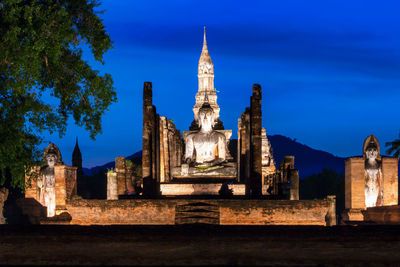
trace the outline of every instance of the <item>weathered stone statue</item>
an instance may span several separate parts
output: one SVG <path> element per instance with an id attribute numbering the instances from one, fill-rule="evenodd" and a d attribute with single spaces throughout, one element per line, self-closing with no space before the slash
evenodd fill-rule
<path id="1" fill-rule="evenodd" d="M 186 163 L 191 163 L 197 165 L 212 166 L 224 162 L 226 159 L 226 136 L 223 134 L 212 129 L 215 122 L 215 115 L 213 110 L 208 101 L 207 95 L 206 94 L 204 103 L 199 110 L 198 119 L 200 130 L 187 135 L 185 141 L 185 159 Z"/>
<path id="2" fill-rule="evenodd" d="M 47 216 L 51 217 L 55 215 L 55 209 L 56 205 L 55 198 L 55 183 L 54 166 L 60 162 L 61 162 L 61 158 L 60 153 L 57 147 L 52 143 L 46 148 L 46 150 L 44 154 L 44 158 L 47 164 L 47 165 L 41 168 L 41 174 L 38 179 L 37 183 L 39 191 L 39 198 L 41 204 L 47 207 Z"/>
<path id="3" fill-rule="evenodd" d="M 381 213 L 375 213 L 380 208 L 370 209 L 372 213 L 369 214 L 368 208 L 384 206 L 398 205 L 398 158 L 390 157 L 381 157 L 380 152 L 380 146 L 377 138 L 373 135 L 369 135 L 364 141 L 362 151 L 363 157 L 351 157 L 345 160 L 345 210 L 342 215 L 343 222 L 350 221 L 355 221 L 372 220 L 371 214 L 374 216 L 381 216 L 382 221 L 387 219 L 390 220 L 391 216 L 382 215 Z"/>
<path id="4" fill-rule="evenodd" d="M 366 146 L 364 147 L 365 169 L 365 201 L 366 207 L 383 206 L 383 192 L 382 173 L 381 160 L 379 159 L 378 146 L 374 136 L 369 136 L 366 141 Z"/>

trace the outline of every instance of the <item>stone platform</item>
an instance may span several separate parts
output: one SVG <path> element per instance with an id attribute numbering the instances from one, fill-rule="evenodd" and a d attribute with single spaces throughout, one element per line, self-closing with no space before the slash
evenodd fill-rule
<path id="1" fill-rule="evenodd" d="M 163 195 L 172 195 L 176 196 L 189 195 L 219 195 L 219 191 L 220 191 L 224 184 L 223 183 L 205 184 L 197 184 L 191 183 L 193 184 L 160 184 L 160 190 Z M 245 184 L 237 184 L 229 185 L 225 184 L 227 188 L 232 190 L 233 195 L 245 195 Z"/>
<path id="2" fill-rule="evenodd" d="M 400 225 L 400 205 L 393 205 L 391 206 L 386 206 L 367 208 L 368 209 L 362 211 L 362 213 L 364 217 L 364 221 L 367 222 L 377 224 L 395 224 Z"/>
<path id="3" fill-rule="evenodd" d="M 58 218 L 45 219 L 39 214 L 32 214 L 32 210 L 23 210 L 25 216 L 37 217 L 30 223 L 37 224 L 66 224 L 89 225 L 172 225 L 201 223 L 206 224 L 229 225 L 315 225 L 328 226 L 336 224 L 335 207 L 335 197 L 318 200 L 284 200 L 250 199 L 239 196 L 234 196 L 228 200 L 215 196 L 214 198 L 200 197 L 176 197 L 172 198 L 166 197 L 159 199 L 135 199 L 113 200 L 96 200 L 74 199 L 66 203 L 67 214 Z"/>
<path id="4" fill-rule="evenodd" d="M 327 199 L 315 200 L 276 200 L 254 199 L 181 199 L 177 198 L 165 199 L 145 199 L 123 200 L 73 200 L 67 204 L 67 209 L 72 218 L 70 224 L 91 225 L 110 225 L 114 224 L 137 225 L 169 225 L 191 223 L 203 223 L 225 225 L 316 225 L 327 226 L 336 224 L 335 209 L 335 198 L 328 197 Z"/>
<path id="5" fill-rule="evenodd" d="M 227 162 L 219 165 L 207 167 L 208 166 L 196 167 L 188 167 L 187 163 L 181 166 L 172 168 L 172 174 L 171 172 L 173 178 L 218 178 L 237 179 L 237 164 L 234 162 Z"/>
<path id="6" fill-rule="evenodd" d="M 167 184 L 160 184 L 160 190 L 163 195 L 177 196 L 194 195 L 218 195 L 223 185 L 232 190 L 233 195 L 238 196 L 245 196 L 245 184 L 232 184 L 230 185 L 226 183 L 203 183 L 205 184 L 199 183 L 169 183 Z M 263 184 L 263 195 L 267 195 L 267 190 L 269 186 Z"/>

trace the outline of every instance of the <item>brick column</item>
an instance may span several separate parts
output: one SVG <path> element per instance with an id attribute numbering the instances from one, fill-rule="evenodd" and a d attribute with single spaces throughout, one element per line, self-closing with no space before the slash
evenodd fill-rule
<path id="1" fill-rule="evenodd" d="M 240 149 L 237 156 L 240 157 L 240 169 L 237 170 L 240 172 L 240 182 L 244 182 L 246 187 L 246 195 L 250 197 L 251 187 L 251 179 L 250 181 L 251 173 L 251 139 L 250 112 L 250 108 L 246 108 L 244 113 L 243 111 L 240 119 L 240 143 Z"/>
<path id="2" fill-rule="evenodd" d="M 143 137 L 142 150 L 142 173 L 144 179 L 151 177 L 152 171 L 152 130 L 154 117 L 153 119 L 152 93 L 152 86 L 151 82 L 144 82 L 143 99 L 143 134 L 142 139 Z"/>
<path id="3" fill-rule="evenodd" d="M 261 108 L 262 104 L 261 100 L 261 86 L 257 84 L 253 84 L 253 94 L 251 97 L 251 103 L 250 112 L 251 116 L 250 120 L 251 128 L 251 171 L 250 194 L 254 197 L 261 196 L 262 192 L 262 142 L 261 136 L 262 122 L 262 112 Z"/>
<path id="4" fill-rule="evenodd" d="M 66 165 L 56 165 L 55 167 L 54 165 L 55 191 L 56 211 L 58 207 L 65 207 L 66 201 L 66 188 L 65 169 Z"/>
<path id="5" fill-rule="evenodd" d="M 242 121 L 240 117 L 238 120 L 237 143 L 237 181 L 240 182 L 241 182 L 241 158 L 242 152 L 241 148 L 242 140 L 241 134 L 242 130 Z"/>
<path id="6" fill-rule="evenodd" d="M 290 174 L 289 178 L 290 184 L 290 200 L 299 200 L 299 171 L 294 169 L 292 169 L 291 171 L 290 169 Z"/>
<path id="7" fill-rule="evenodd" d="M 152 190 L 153 168 L 154 163 L 153 160 L 153 155 L 154 151 L 153 148 L 154 138 L 153 134 L 154 130 L 154 107 L 152 104 L 152 82 L 145 82 L 143 92 L 143 123 L 142 162 L 143 192 L 144 195 L 150 195 Z"/>
<path id="8" fill-rule="evenodd" d="M 362 157 L 352 157 L 354 158 L 349 158 L 345 160 L 345 209 L 365 209 L 365 166 L 364 168 L 365 162 Z"/>
<path id="9" fill-rule="evenodd" d="M 364 218 L 360 210 L 364 210 L 366 208 L 365 201 L 365 161 L 363 157 L 353 157 L 345 160 L 345 210 L 343 214 L 343 221 L 362 221 Z"/>
<path id="10" fill-rule="evenodd" d="M 115 170 L 117 174 L 117 191 L 118 195 L 124 195 L 127 188 L 126 187 L 126 168 L 125 157 L 116 157 L 115 160 Z"/>
<path id="11" fill-rule="evenodd" d="M 108 172 L 107 175 L 107 200 L 118 200 L 118 194 L 117 177 L 117 173 L 113 172 Z"/>
<path id="12" fill-rule="evenodd" d="M 159 128 L 160 135 L 159 133 L 160 145 L 160 182 L 165 182 L 166 178 L 165 163 L 165 152 L 164 133 L 164 129 L 166 126 L 166 117 L 160 116 L 159 126 L 160 130 Z"/>
<path id="13" fill-rule="evenodd" d="M 398 158 L 382 158 L 382 164 L 383 186 L 383 204 L 384 206 L 391 205 L 398 205 Z"/>

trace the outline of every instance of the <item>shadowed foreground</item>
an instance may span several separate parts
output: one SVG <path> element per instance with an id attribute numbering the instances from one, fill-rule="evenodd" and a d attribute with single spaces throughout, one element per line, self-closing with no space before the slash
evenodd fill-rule
<path id="1" fill-rule="evenodd" d="M 120 265 L 187 265 L 220 264 L 273 265 L 312 265 L 316 264 L 331 265 L 396 265 L 400 264 L 400 226 L 369 226 L 305 227 L 260 226 L 240 227 L 198 225 L 188 226 L 89 226 L 23 226 L 1 225 L 0 230 L 0 264 L 29 264 Z"/>

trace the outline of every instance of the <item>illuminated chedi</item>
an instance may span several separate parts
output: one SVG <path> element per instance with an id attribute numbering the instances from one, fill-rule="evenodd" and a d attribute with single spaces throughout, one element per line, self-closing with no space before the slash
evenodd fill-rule
<path id="1" fill-rule="evenodd" d="M 194 115 L 194 119 L 191 125 L 189 132 L 184 132 L 185 154 L 184 158 L 186 163 L 190 163 L 196 165 L 214 165 L 226 161 L 227 157 L 227 141 L 231 135 L 231 131 L 225 130 L 222 123 L 219 118 L 220 109 L 217 103 L 217 97 L 214 86 L 214 66 L 208 51 L 205 27 L 204 29 L 204 37 L 202 50 L 198 65 L 198 91 L 196 95 L 196 102 L 193 108 Z"/>
<path id="2" fill-rule="evenodd" d="M 202 50 L 198 65 L 198 91 L 195 98 L 195 104 L 193 108 L 194 115 L 194 119 L 190 127 L 190 131 L 184 131 L 183 136 L 185 149 L 185 153 L 183 157 L 186 164 L 174 169 L 173 173 L 176 177 L 181 176 L 188 176 L 205 177 L 209 176 L 228 177 L 235 178 L 237 174 L 236 163 L 230 161 L 233 159 L 228 150 L 229 140 L 232 134 L 232 130 L 224 130 L 223 122 L 219 119 L 220 109 L 217 103 L 217 95 L 214 86 L 214 66 L 208 51 L 205 27 L 204 30 L 204 37 Z M 202 167 L 210 167 L 219 165 L 218 168 L 205 169 Z"/>
<path id="3" fill-rule="evenodd" d="M 216 91 L 214 87 L 214 66 L 208 50 L 206 38 L 206 31 L 204 26 L 204 37 L 202 50 L 199 61 L 198 66 L 198 91 L 195 97 L 196 101 L 193 109 L 194 115 L 194 119 L 190 127 L 190 131 L 199 129 L 199 120 L 198 116 L 200 108 L 202 107 L 205 102 L 207 96 L 207 101 L 212 109 L 213 109 L 215 122 L 213 125 L 213 129 L 218 130 L 222 130 L 225 128 L 219 118 L 220 112 L 220 108 L 217 102 L 217 96 Z"/>

